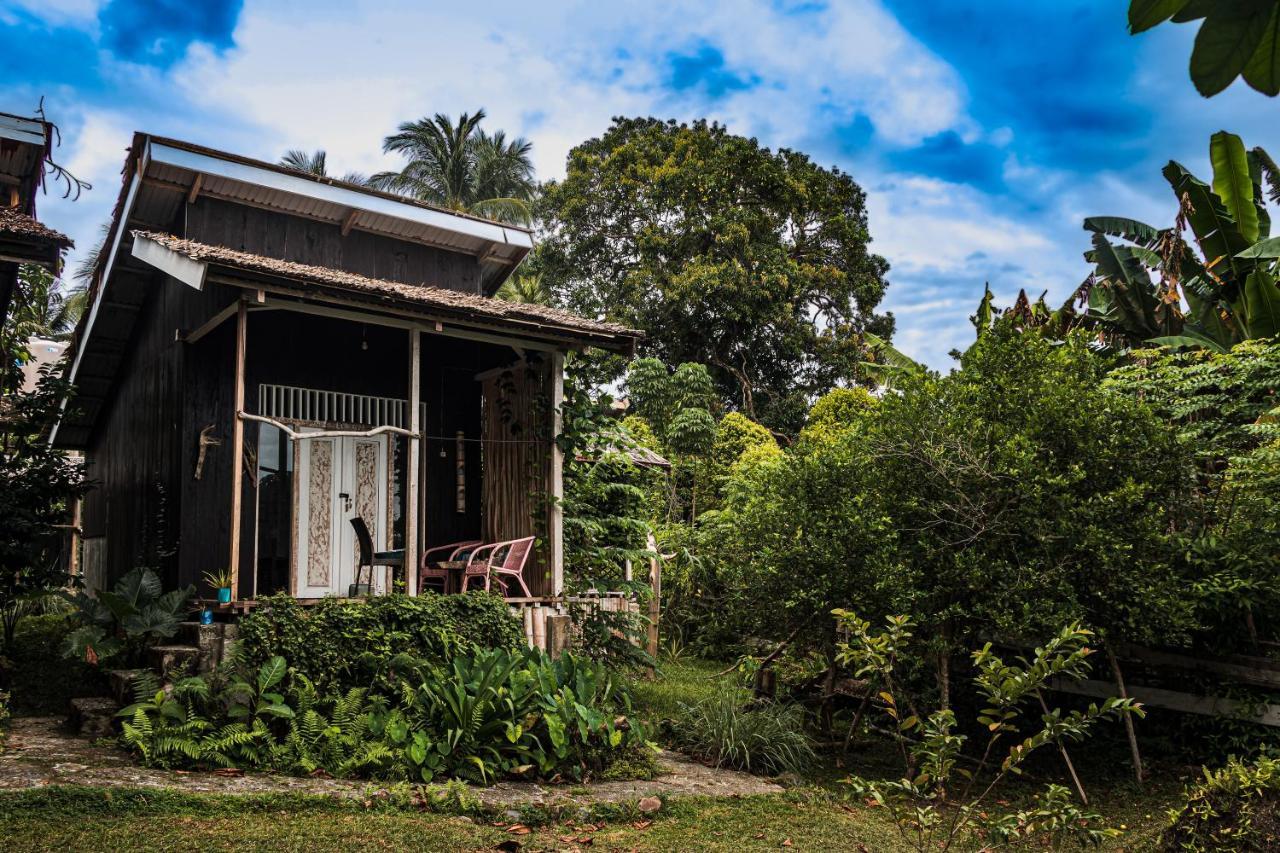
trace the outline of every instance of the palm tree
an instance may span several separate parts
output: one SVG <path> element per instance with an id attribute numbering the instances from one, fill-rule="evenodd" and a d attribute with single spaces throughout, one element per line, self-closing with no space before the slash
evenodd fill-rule
<path id="1" fill-rule="evenodd" d="M 327 154 L 322 148 L 310 153 L 300 149 L 289 149 L 279 160 L 278 165 L 305 172 L 322 177 L 329 177 L 327 170 Z M 363 186 L 369 184 L 369 179 L 366 175 L 356 172 L 348 172 L 338 179 L 344 182 Z"/>
<path id="2" fill-rule="evenodd" d="M 83 287 L 64 291 L 59 280 L 48 270 L 38 265 L 26 264 L 19 268 L 20 282 L 13 309 L 6 321 L 5 336 L 10 340 L 22 342 L 35 338 L 58 340 L 68 340 L 78 323 L 86 303 L 86 292 Z"/>
<path id="3" fill-rule="evenodd" d="M 548 305 L 552 304 L 551 292 L 543 282 L 541 273 L 533 275 L 518 275 L 508 279 L 499 287 L 495 294 L 496 298 L 517 303 Z"/>
<path id="4" fill-rule="evenodd" d="M 456 123 L 447 115 L 438 112 L 434 117 L 401 124 L 397 132 L 384 140 L 383 151 L 403 154 L 408 160 L 402 170 L 377 173 L 370 178 L 370 186 L 409 196 L 458 211 L 505 221 L 526 224 L 533 218 L 528 205 L 536 188 L 530 155 L 532 144 L 523 138 L 508 139 L 502 130 L 490 135 L 480 128 L 486 112 L 480 110 L 473 114 L 462 114 Z"/>

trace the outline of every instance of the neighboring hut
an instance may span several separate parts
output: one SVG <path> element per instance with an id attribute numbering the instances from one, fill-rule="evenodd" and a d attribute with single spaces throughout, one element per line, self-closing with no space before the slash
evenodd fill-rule
<path id="1" fill-rule="evenodd" d="M 228 568 L 238 602 L 281 590 L 303 599 L 345 594 L 354 578 L 356 549 L 349 518 L 363 518 L 379 549 L 404 549 L 408 592 L 415 593 L 422 550 L 460 540 L 494 541 L 538 534 L 537 563 L 525 573 L 535 599 L 555 598 L 562 591 L 561 456 L 555 444 L 565 353 L 587 346 L 631 354 L 640 333 L 549 307 L 498 301 L 491 296 L 534 246 L 530 231 L 174 140 L 136 134 L 124 167 L 123 184 L 72 351 L 70 377 L 77 388 L 52 436 L 56 446 L 85 450 L 88 477 L 98 485 L 84 499 L 85 573 L 110 580 L 138 564 L 159 565 L 168 586 L 199 582 L 203 572 Z"/>
<path id="2" fill-rule="evenodd" d="M 19 266 L 27 263 L 43 265 L 58 273 L 63 252 L 72 246 L 71 239 L 37 221 L 35 205 L 37 193 L 43 184 L 45 163 L 50 147 L 51 126 L 45 120 L 0 113 L 0 327 L 8 315 L 17 286 Z"/>

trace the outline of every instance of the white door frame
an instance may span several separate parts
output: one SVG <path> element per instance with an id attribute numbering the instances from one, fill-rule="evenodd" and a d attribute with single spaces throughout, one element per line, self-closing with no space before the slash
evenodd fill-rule
<path id="1" fill-rule="evenodd" d="M 295 567 L 293 593 L 298 598 L 344 597 L 355 578 L 358 549 L 350 522 L 360 501 L 371 501 L 372 518 L 366 518 L 376 550 L 384 549 L 387 538 L 388 446 L 386 437 L 317 436 L 297 440 L 297 458 L 295 482 L 297 486 L 297 513 L 294 521 Z M 360 483 L 358 459 L 361 448 L 373 447 L 374 465 L 371 479 Z M 377 592 L 385 591 L 387 573 L 375 571 L 372 579 Z M 327 491 L 329 499 L 323 504 L 314 500 L 317 489 Z M 326 549 L 314 566 L 311 559 L 313 550 Z"/>

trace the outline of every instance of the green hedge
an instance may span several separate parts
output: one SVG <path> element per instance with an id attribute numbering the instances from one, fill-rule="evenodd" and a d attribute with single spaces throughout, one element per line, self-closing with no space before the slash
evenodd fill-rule
<path id="1" fill-rule="evenodd" d="M 387 663 L 399 653 L 433 661 L 442 661 L 487 648 L 519 649 L 525 642 L 520 621 L 499 597 L 481 592 L 444 596 L 429 592 L 415 598 L 397 593 L 356 602 L 328 599 L 306 608 L 285 594 L 261 598 L 259 607 L 240 622 L 238 654 L 248 666 L 257 667 L 274 656 L 283 656 L 294 670 L 310 679 L 322 695 L 358 687 L 372 687 L 384 674 Z"/>

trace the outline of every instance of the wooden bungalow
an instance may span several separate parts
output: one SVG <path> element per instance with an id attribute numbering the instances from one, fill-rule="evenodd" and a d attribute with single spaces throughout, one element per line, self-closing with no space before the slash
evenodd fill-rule
<path id="1" fill-rule="evenodd" d="M 19 265 L 32 263 L 58 270 L 64 250 L 72 246 L 70 239 L 36 220 L 36 196 L 43 183 L 45 160 L 49 151 L 51 127 L 45 120 L 0 113 L 0 326 L 8 314 L 17 285 Z"/>
<path id="2" fill-rule="evenodd" d="M 639 333 L 553 308 L 499 301 L 492 295 L 534 246 L 531 231 L 179 141 L 137 133 L 129 152 L 111 228 L 91 286 L 91 305 L 76 334 L 69 375 L 76 387 L 52 435 L 56 446 L 84 450 L 94 488 L 85 499 L 81 518 L 86 580 L 99 587 L 138 564 L 159 566 L 169 585 L 198 584 L 205 572 L 229 569 L 237 602 L 284 590 L 303 600 L 346 595 L 358 562 L 351 517 L 363 518 L 378 550 L 403 549 L 407 592 L 416 593 L 422 551 L 459 540 L 499 541 L 536 534 L 539 548 L 525 575 L 535 600 L 555 599 L 562 592 L 561 455 L 555 446 L 566 352 L 590 346 L 631 354 Z M 378 573 L 373 586 L 385 590 L 390 573 Z"/>

